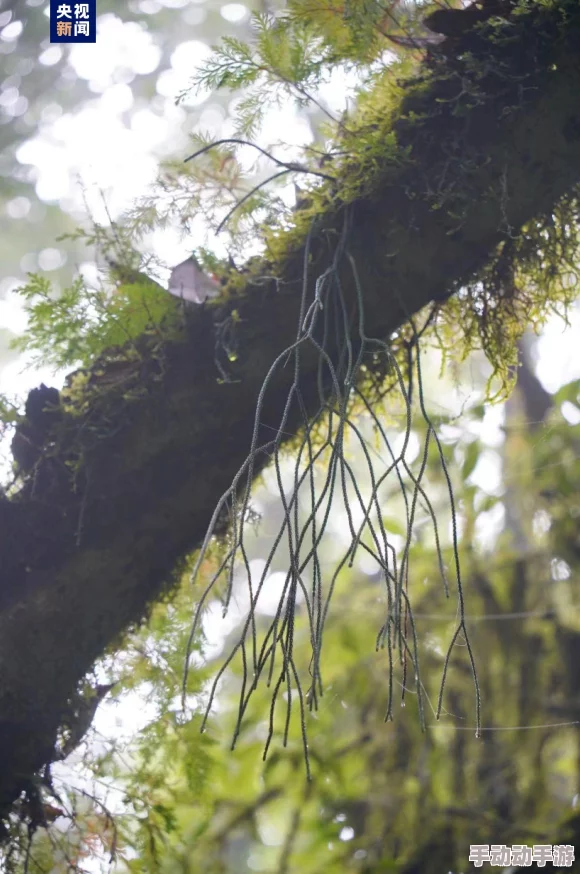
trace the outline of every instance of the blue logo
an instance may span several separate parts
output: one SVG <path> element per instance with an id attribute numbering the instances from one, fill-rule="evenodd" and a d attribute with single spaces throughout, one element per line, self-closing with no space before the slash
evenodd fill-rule
<path id="1" fill-rule="evenodd" d="M 96 0 L 88 0 L 84 2 L 64 3 L 57 0 L 50 0 L 50 43 L 70 43 L 75 44 L 96 42 Z"/>

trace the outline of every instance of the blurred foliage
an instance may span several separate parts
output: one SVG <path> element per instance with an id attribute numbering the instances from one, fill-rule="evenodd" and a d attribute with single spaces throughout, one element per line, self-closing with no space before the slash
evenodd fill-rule
<path id="1" fill-rule="evenodd" d="M 298 719 L 293 720 L 286 750 L 280 744 L 284 718 L 275 716 L 276 740 L 262 765 L 270 692 L 259 687 L 248 707 L 234 753 L 227 747 L 237 716 L 242 666 L 238 657 L 222 681 L 206 733 L 198 733 L 216 660 L 201 662 L 202 638 L 196 643 L 184 711 L 179 693 L 183 671 L 182 658 L 191 621 L 191 593 L 186 572 L 183 586 L 172 602 L 156 606 L 149 626 L 130 637 L 123 652 L 107 657 L 102 667 L 121 678 L 115 699 L 143 709 L 144 727 L 125 737 L 114 729 L 107 744 L 97 735 L 84 752 L 85 782 L 95 797 L 80 796 L 53 770 L 61 807 L 69 813 L 33 836 L 30 872 L 82 870 L 82 853 L 103 858 L 103 868 L 124 871 L 294 874 L 397 872 L 428 874 L 466 870 L 470 843 L 559 843 L 563 823 L 578 799 L 580 606 L 577 599 L 580 425 L 570 425 L 561 412 L 562 404 L 580 405 L 580 380 L 561 388 L 544 423 L 527 423 L 518 404 L 506 410 L 502 486 L 487 489 L 490 448 L 480 435 L 488 408 L 477 403 L 446 427 L 439 421 L 454 478 L 460 517 L 460 546 L 469 627 L 482 691 L 483 729 L 480 740 L 475 735 L 472 677 L 466 654 L 455 656 L 447 678 L 441 721 L 434 716 L 445 653 L 456 624 L 455 607 L 443 596 L 432 535 L 419 516 L 414 536 L 411 587 L 420 642 L 423 690 L 429 703 L 427 732 L 420 732 L 414 683 L 409 679 L 393 722 L 385 723 L 388 673 L 385 650 L 375 651 L 375 639 L 388 604 L 379 577 L 361 558 L 339 575 L 326 631 L 322 667 L 324 693 L 317 711 L 307 716 L 312 782 L 306 780 Z M 250 563 L 268 552 L 279 506 L 272 504 L 267 471 L 255 497 L 262 521 L 246 542 Z M 438 464 L 430 463 L 427 474 L 445 532 L 445 483 Z M 343 537 L 338 525 L 323 543 L 323 574 L 331 573 Z M 384 495 L 385 523 L 395 534 L 401 507 Z M 299 611 L 296 636 L 297 658 L 308 653 L 310 642 Z M 505 523 L 516 505 L 523 509 L 523 535 Z M 217 548 L 207 559 L 202 573 L 208 578 L 220 561 Z M 9 870 L 22 871 L 24 850 L 14 850 Z M 67 869 L 61 853 L 78 848 L 73 866 Z M 242 596 L 244 574 L 240 571 L 232 603 Z M 283 549 L 273 570 L 286 567 Z M 13 848 L 17 847 L 19 828 L 15 820 Z M 268 615 L 257 618 L 266 629 Z M 450 557 L 448 534 L 443 549 Z"/>

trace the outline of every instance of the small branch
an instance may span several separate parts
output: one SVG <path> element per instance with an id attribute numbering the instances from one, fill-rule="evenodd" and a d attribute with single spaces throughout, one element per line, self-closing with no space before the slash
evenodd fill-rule
<path id="1" fill-rule="evenodd" d="M 320 171 L 314 170 L 299 163 L 295 162 L 285 162 L 275 157 L 271 153 L 254 143 L 242 139 L 234 138 L 221 139 L 205 146 L 194 153 L 184 160 L 184 164 L 188 162 L 216 147 L 221 145 L 230 143 L 252 147 L 281 167 L 285 168 L 289 172 L 297 172 L 312 175 L 332 181 L 335 181 L 335 177 Z"/>

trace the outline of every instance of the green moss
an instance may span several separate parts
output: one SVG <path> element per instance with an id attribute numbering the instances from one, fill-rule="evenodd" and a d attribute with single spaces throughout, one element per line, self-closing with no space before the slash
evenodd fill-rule
<path id="1" fill-rule="evenodd" d="M 481 202 L 480 180 L 495 157 L 487 147 L 498 126 L 515 125 L 533 100 L 538 83 L 556 72 L 566 46 L 573 47 L 580 36 L 579 6 L 571 0 L 545 0 L 531 3 L 523 1 L 512 10 L 508 20 L 494 17 L 467 34 L 447 52 L 434 52 L 420 75 L 413 75 L 411 62 L 405 61 L 375 77 L 372 88 L 359 95 L 356 110 L 334 146 L 346 156 L 333 164 L 336 182 L 326 182 L 310 194 L 309 208 L 297 211 L 291 231 L 265 230 L 267 253 L 280 273 L 318 219 L 329 225 L 329 215 L 338 217 L 346 206 L 362 199 L 393 203 L 393 217 L 384 240 L 385 248 L 398 251 L 411 243 L 417 245 L 409 226 L 401 225 L 397 207 L 404 200 L 417 207 L 402 211 L 411 221 L 423 205 L 447 226 L 446 234 L 459 236 L 477 198 L 482 212 L 487 209 L 499 214 L 495 249 L 476 272 L 464 277 L 461 293 L 447 299 L 431 331 L 431 339 L 461 358 L 475 348 L 483 348 L 493 366 L 493 385 L 509 391 L 518 338 L 529 323 L 538 328 L 553 310 L 564 313 L 576 296 L 579 243 L 578 190 L 573 185 L 553 208 L 554 179 L 546 179 L 546 212 L 521 222 L 529 204 L 514 200 L 512 176 L 546 172 L 529 157 L 523 138 L 515 167 L 513 155 L 505 157 L 505 176 L 491 180 L 486 197 Z M 564 136 L 580 138 L 580 115 L 570 117 Z M 546 117 L 545 151 L 553 145 L 554 129 Z"/>

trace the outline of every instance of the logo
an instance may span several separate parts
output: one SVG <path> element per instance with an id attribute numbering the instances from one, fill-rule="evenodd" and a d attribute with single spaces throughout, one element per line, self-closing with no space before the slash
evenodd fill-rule
<path id="1" fill-rule="evenodd" d="M 50 43 L 68 43 L 75 44 L 96 42 L 96 0 L 88 0 L 88 2 L 72 3 L 63 3 L 56 0 L 50 0 Z"/>
<path id="2" fill-rule="evenodd" d="M 469 861 L 477 868 L 481 867 L 486 863 L 493 867 L 527 867 L 536 866 L 540 868 L 546 867 L 546 863 L 551 863 L 550 867 L 572 867 L 575 858 L 574 847 L 570 845 L 536 845 L 532 847 L 525 845 L 515 845 L 511 846 L 501 845 L 470 845 Z"/>

